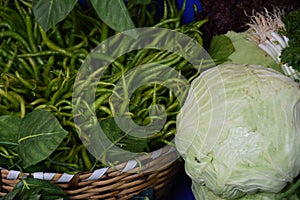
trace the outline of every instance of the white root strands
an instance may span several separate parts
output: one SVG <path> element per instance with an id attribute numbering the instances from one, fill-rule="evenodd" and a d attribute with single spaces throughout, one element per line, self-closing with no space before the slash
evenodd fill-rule
<path id="1" fill-rule="evenodd" d="M 254 42 L 261 43 L 266 40 L 267 40 L 272 37 L 271 34 L 273 32 L 277 32 L 280 30 L 285 28 L 285 26 L 281 19 L 281 16 L 284 15 L 284 11 L 283 11 L 279 9 L 274 9 L 273 13 L 269 12 L 266 8 L 264 12 L 255 14 L 253 10 L 253 12 L 252 16 L 248 16 L 250 17 L 250 23 L 245 24 L 250 27 L 249 28 L 247 32 L 247 33 L 251 38 L 255 38 Z"/>
<path id="2" fill-rule="evenodd" d="M 288 76 L 296 80 L 300 80 L 300 73 L 291 67 L 286 64 L 281 62 L 281 57 L 280 59 L 282 49 L 288 46 L 289 39 L 284 35 L 280 35 L 278 32 L 285 29 L 285 26 L 281 18 L 284 14 L 284 11 L 279 9 L 274 9 L 272 13 L 265 9 L 265 11 L 261 13 L 254 13 L 254 10 L 250 18 L 250 23 L 245 24 L 250 28 L 246 31 L 246 35 L 248 39 L 254 42 L 276 62 L 280 65 L 284 73 Z"/>

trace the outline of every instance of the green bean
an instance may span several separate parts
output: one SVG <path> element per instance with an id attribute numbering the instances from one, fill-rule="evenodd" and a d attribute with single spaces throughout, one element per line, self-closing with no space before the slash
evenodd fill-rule
<path id="1" fill-rule="evenodd" d="M 158 80 L 159 76 L 158 75 L 165 71 L 163 70 L 168 68 L 168 66 L 166 65 L 162 65 L 158 63 L 152 62 L 154 63 L 148 63 L 143 65 L 139 67 L 136 67 L 130 76 L 130 78 L 127 82 L 127 85 L 135 84 L 141 82 L 151 83 L 150 82 L 149 80 L 153 78 L 157 80 Z"/>
<path id="2" fill-rule="evenodd" d="M 72 92 L 68 92 L 64 94 L 63 93 L 62 99 L 67 99 L 72 97 L 73 95 L 73 90 Z"/>
<path id="3" fill-rule="evenodd" d="M 46 109 L 47 111 L 47 109 L 51 111 L 58 111 L 58 109 L 54 106 L 52 105 L 42 104 L 40 105 L 35 107 L 34 110 L 42 109 Z"/>
<path id="4" fill-rule="evenodd" d="M 29 9 L 31 10 L 32 8 L 32 4 L 31 1 L 33 0 L 30 0 L 28 3 L 28 0 L 18 0 Z"/>
<path id="5" fill-rule="evenodd" d="M 4 69 L 4 72 L 9 72 L 10 69 L 13 64 L 15 59 L 17 55 L 17 48 L 15 48 L 13 54 L 8 61 L 8 62 Z"/>
<path id="6" fill-rule="evenodd" d="M 103 94 L 95 100 L 92 106 L 95 108 L 99 108 L 101 104 L 111 96 L 111 93 L 105 93 Z"/>
<path id="7" fill-rule="evenodd" d="M 72 26 L 71 24 L 71 31 L 70 29 L 67 41 L 67 45 L 68 47 L 72 47 L 74 45 L 75 41 L 75 36 L 77 28 L 78 24 L 77 26 L 76 14 L 75 10 L 72 10 L 70 14 L 71 22 Z"/>
<path id="8" fill-rule="evenodd" d="M 133 59 L 128 63 L 127 63 L 126 67 L 127 65 L 129 70 L 130 69 L 134 67 L 136 65 L 137 65 L 139 59 L 141 59 L 151 50 L 147 49 L 142 49 L 135 54 L 134 55 Z"/>
<path id="9" fill-rule="evenodd" d="M 171 126 L 176 126 L 176 120 L 171 120 L 167 122 L 166 123 L 164 126 L 162 131 L 166 132 L 169 128 Z"/>
<path id="10" fill-rule="evenodd" d="M 170 112 L 175 109 L 178 109 L 179 103 L 178 101 L 175 101 L 173 104 L 167 107 L 166 112 Z"/>
<path id="11" fill-rule="evenodd" d="M 70 111 L 72 111 L 72 107 L 70 106 L 66 106 L 64 107 L 60 107 L 58 108 L 60 111 L 54 113 L 56 116 L 61 117 L 71 117 L 71 118 L 75 115 Z M 62 110 L 67 110 L 63 112 Z"/>
<path id="12" fill-rule="evenodd" d="M 142 95 L 140 94 L 136 94 L 132 96 L 130 102 L 131 105 L 135 107 L 138 107 L 138 105 L 141 100 Z"/>
<path id="13" fill-rule="evenodd" d="M 87 37 L 86 36 L 82 36 L 83 40 L 79 43 L 71 47 L 66 48 L 67 51 L 71 51 L 83 49 L 83 47 L 87 46 L 88 44 Z"/>
<path id="14" fill-rule="evenodd" d="M 173 7 L 173 5 L 176 5 L 176 2 L 172 1 L 174 2 L 170 2 L 170 0 L 166 0 L 168 5 L 169 5 L 168 10 L 168 12 L 166 13 L 171 14 L 167 17 L 170 18 L 175 18 L 177 16 L 175 12 L 176 12 L 176 8 Z"/>
<path id="15" fill-rule="evenodd" d="M 19 156 L 18 153 L 9 148 L 6 150 L 8 151 L 10 155 L 17 157 Z M 16 146 L 15 143 L 14 145 Z"/>
<path id="16" fill-rule="evenodd" d="M 9 25 L 15 25 L 14 28 L 19 28 L 21 30 L 25 28 L 24 25 L 23 21 L 19 14 L 16 10 L 11 8 L 7 6 L 0 6 L 1 15 L 0 16 L 7 21 L 14 22 Z"/>
<path id="17" fill-rule="evenodd" d="M 100 40 L 99 40 L 94 36 L 88 35 L 88 40 L 92 42 L 92 44 L 93 42 L 95 46 L 97 46 L 101 44 Z"/>
<path id="18" fill-rule="evenodd" d="M 2 96 L 6 98 L 11 104 L 13 109 L 16 110 L 19 108 L 19 103 L 16 99 L 6 92 L 0 88 L 0 96 Z"/>
<path id="19" fill-rule="evenodd" d="M 90 170 L 92 167 L 93 166 L 89 158 L 87 151 L 85 147 L 84 146 L 81 150 L 81 154 L 83 159 L 84 164 L 86 169 Z"/>
<path id="20" fill-rule="evenodd" d="M 75 140 L 74 142 L 72 143 L 76 145 L 74 145 L 74 150 L 72 155 L 67 159 L 67 162 L 72 163 L 72 162 L 76 163 L 78 162 L 77 158 L 78 160 L 78 155 L 79 153 L 82 149 L 83 148 L 85 147 L 81 144 L 80 145 L 76 144 Z"/>
<path id="21" fill-rule="evenodd" d="M 21 66 L 29 73 L 22 73 L 22 75 L 26 76 L 26 75 L 30 76 L 30 75 L 34 74 L 34 73 L 30 65 L 22 58 L 17 58 L 17 62 L 19 65 L 20 68 Z"/>
<path id="22" fill-rule="evenodd" d="M 150 108 L 141 108 L 143 109 L 139 109 L 135 117 L 140 117 L 141 119 L 143 115 L 144 116 L 148 115 L 149 109 Z"/>
<path id="23" fill-rule="evenodd" d="M 6 31 L 1 31 L 0 34 L 0 38 L 5 37 L 9 37 L 13 38 L 22 44 L 27 51 L 30 52 L 31 52 L 30 46 L 27 42 L 21 35 L 14 31 L 8 30 Z"/>
<path id="24" fill-rule="evenodd" d="M 42 103 L 46 103 L 48 100 L 44 98 L 39 98 L 30 103 L 30 105 L 35 106 Z"/>
<path id="25" fill-rule="evenodd" d="M 175 147 L 175 144 L 165 139 L 161 138 L 160 137 L 160 142 L 166 143 L 165 144 L 170 146 Z"/>
<path id="26" fill-rule="evenodd" d="M 72 103 L 69 101 L 63 98 L 63 99 L 58 102 L 58 103 L 53 106 L 58 107 L 62 104 L 67 104 L 68 106 L 72 106 Z"/>
<path id="27" fill-rule="evenodd" d="M 107 39 L 109 34 L 108 33 L 108 27 L 106 23 L 102 23 L 101 26 L 101 36 L 100 41 L 102 42 Z"/>
<path id="28" fill-rule="evenodd" d="M 108 116 L 112 116 L 113 115 L 111 110 L 107 107 L 105 106 L 99 106 L 97 109 L 100 111 L 102 111 L 108 115 Z"/>
<path id="29" fill-rule="evenodd" d="M 163 5 L 164 9 L 162 19 L 165 20 L 168 18 L 167 13 L 168 15 L 168 10 L 167 1 L 163 1 Z"/>
<path id="30" fill-rule="evenodd" d="M 53 32 L 55 39 L 55 41 L 59 46 L 64 48 L 65 46 L 66 48 L 66 45 L 63 37 L 58 27 L 57 26 L 52 29 L 54 29 Z"/>
<path id="31" fill-rule="evenodd" d="M 7 83 L 6 87 L 8 87 L 9 83 L 10 84 L 18 83 L 19 82 L 17 78 L 13 75 L 9 73 L 2 73 L 1 76 L 2 79 L 5 80 L 6 85 Z"/>
<path id="32" fill-rule="evenodd" d="M 29 44 L 32 50 L 32 52 L 36 52 L 38 51 L 35 41 L 35 37 L 34 39 L 32 28 L 33 30 L 32 20 L 31 16 L 27 15 L 26 15 L 25 19 L 26 27 L 28 38 Z"/>
<path id="33" fill-rule="evenodd" d="M 3 153 L 0 152 L 0 156 L 8 159 L 14 159 L 15 157 L 16 156 L 7 155 Z"/>
<path id="34" fill-rule="evenodd" d="M 175 54 L 173 55 L 172 55 L 166 58 L 161 60 L 160 63 L 163 64 L 167 64 L 169 66 L 175 65 L 177 63 L 181 60 L 182 60 L 182 57 Z"/>
<path id="35" fill-rule="evenodd" d="M 20 6 L 19 1 L 20 0 L 14 0 L 14 5 L 15 5 L 18 12 L 21 18 L 21 22 L 24 22 L 22 21 L 26 18 L 26 14 L 24 9 Z"/>
<path id="36" fill-rule="evenodd" d="M 33 70 L 33 74 L 31 75 L 36 79 L 34 80 L 39 80 L 40 78 L 40 71 L 35 61 L 32 57 L 27 57 L 28 62 L 29 60 L 30 65 Z"/>
<path id="37" fill-rule="evenodd" d="M 7 30 L 15 31 L 18 30 L 18 33 L 24 38 L 26 38 L 26 32 L 22 29 L 19 30 L 19 28 L 14 19 L 7 13 L 0 12 L 0 21 L 4 21 L 2 22 L 5 23 L 11 27 L 11 28 Z M 2 17 L 3 19 L 3 20 L 1 19 Z"/>
<path id="38" fill-rule="evenodd" d="M 142 104 L 150 99 L 152 99 L 155 92 L 155 89 L 151 89 L 153 88 L 150 89 L 143 94 L 143 98 L 141 99 L 140 104 Z"/>
<path id="39" fill-rule="evenodd" d="M 8 88 L 15 92 L 19 94 L 27 94 L 31 91 L 30 90 L 22 88 L 16 88 L 12 86 L 8 86 L 10 87 Z"/>
<path id="40" fill-rule="evenodd" d="M 176 22 L 174 23 L 179 22 L 180 22 L 180 17 L 178 17 L 176 18 L 163 20 L 162 22 L 158 23 L 155 25 L 153 26 L 156 27 L 163 27 L 168 24 L 171 23 Z"/>
<path id="41" fill-rule="evenodd" d="M 1 151 L 5 154 L 3 155 L 8 155 L 9 156 L 10 155 L 6 148 L 2 146 L 0 146 L 0 151 Z"/>
<path id="42" fill-rule="evenodd" d="M 0 22 L 0 28 L 8 28 L 6 29 L 11 30 L 12 28 L 12 27 L 9 23 L 5 22 Z M 0 31 L 5 31 L 3 29 Z"/>
<path id="43" fill-rule="evenodd" d="M 73 54 L 71 57 L 71 65 L 70 63 L 71 66 L 70 67 L 72 71 L 75 71 L 76 69 L 76 62 L 78 55 L 77 54 Z"/>
<path id="44" fill-rule="evenodd" d="M 100 94 L 104 93 L 108 93 L 112 94 L 113 90 L 113 89 L 106 88 L 100 87 L 95 89 L 97 90 L 95 91 L 97 95 Z"/>
<path id="45" fill-rule="evenodd" d="M 66 77 L 62 82 L 60 86 L 56 91 L 51 98 L 50 103 L 50 105 L 54 105 L 58 97 L 62 95 L 62 94 L 66 88 L 65 86 L 69 80 L 69 77 Z"/>
<path id="46" fill-rule="evenodd" d="M 41 35 L 43 39 L 43 41 L 47 46 L 49 49 L 54 50 L 64 55 L 71 57 L 72 55 L 72 53 L 58 46 L 49 39 L 47 35 L 42 28 L 42 27 L 39 26 L 39 28 Z"/>
<path id="47" fill-rule="evenodd" d="M 77 126 L 78 125 L 73 122 L 68 120 L 65 120 L 64 122 L 64 126 L 65 125 L 72 127 L 74 129 L 79 131 L 81 129 Z"/>
<path id="48" fill-rule="evenodd" d="M 166 139 L 171 138 L 169 137 L 174 137 L 174 136 L 176 133 L 176 129 L 174 128 L 170 130 L 165 133 L 163 137 Z"/>
<path id="49" fill-rule="evenodd" d="M 26 80 L 21 77 L 18 71 L 15 71 L 15 74 L 19 81 L 26 87 L 31 90 L 32 90 L 36 87 L 30 83 L 30 82 Z"/>
<path id="50" fill-rule="evenodd" d="M 23 97 L 16 93 L 12 91 L 8 91 L 8 95 L 12 96 L 13 98 L 17 100 L 20 106 L 20 117 L 23 118 L 25 117 L 26 113 L 26 109 L 25 102 L 23 98 Z"/>
<path id="51" fill-rule="evenodd" d="M 60 83 L 61 85 L 61 75 L 59 75 L 59 76 L 51 80 L 48 84 L 47 88 L 45 92 L 45 98 L 48 99 L 49 99 L 54 86 L 56 85 L 57 87 Z"/>
<path id="52" fill-rule="evenodd" d="M 98 69 L 87 77 L 86 78 L 85 80 L 77 81 L 75 87 L 76 85 L 75 89 L 76 91 L 74 92 L 78 94 L 78 91 L 83 91 L 85 87 L 86 89 L 88 87 L 92 84 L 90 83 L 95 83 L 95 80 L 99 74 L 103 72 L 104 68 L 100 68 Z M 83 76 L 84 78 L 84 75 Z"/>
<path id="53" fill-rule="evenodd" d="M 34 37 L 37 44 L 40 44 L 42 40 L 41 35 L 39 29 L 39 24 L 35 19 L 33 27 L 33 37 Z"/>
<path id="54" fill-rule="evenodd" d="M 77 144 L 73 144 L 73 146 L 67 155 L 63 157 L 61 157 L 60 162 L 64 162 L 68 160 L 73 156 L 74 156 L 74 153 L 77 146 Z M 69 146 L 67 149 L 63 149 L 63 151 L 69 150 Z M 58 149 L 56 150 L 60 150 L 62 149 Z"/>
<path id="55" fill-rule="evenodd" d="M 21 58 L 26 57 L 39 57 L 43 56 L 56 55 L 60 55 L 61 53 L 57 51 L 51 50 L 44 50 L 46 51 L 41 51 L 33 53 L 27 53 L 18 55 L 17 57 Z"/>
<path id="56" fill-rule="evenodd" d="M 139 61 L 138 64 L 149 63 L 151 63 L 162 59 L 166 56 L 170 54 L 170 52 L 166 51 L 158 51 L 160 52 L 153 53 L 149 56 L 146 57 L 146 60 L 144 57 L 143 60 Z"/>

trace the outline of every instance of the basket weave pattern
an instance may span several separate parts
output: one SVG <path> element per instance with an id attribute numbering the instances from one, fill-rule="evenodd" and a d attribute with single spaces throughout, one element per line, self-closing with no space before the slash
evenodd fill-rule
<path id="1" fill-rule="evenodd" d="M 73 175 L 62 173 L 47 173 L 43 172 L 27 173 L 21 174 L 19 171 L 9 170 L 1 168 L 0 196 L 3 196 L 10 192 L 16 184 L 20 181 L 22 177 L 30 177 L 48 180 L 62 188 L 70 199 L 99 199 L 114 200 L 119 199 L 124 200 L 131 199 L 132 197 L 149 188 L 153 188 L 154 190 L 155 199 L 165 199 L 165 195 L 168 191 L 174 177 L 180 166 L 180 163 L 177 158 L 178 156 L 174 148 L 165 147 L 149 154 L 139 157 L 139 161 L 143 164 L 139 166 L 137 160 L 131 160 L 112 167 L 103 168 L 90 172 L 84 172 Z"/>

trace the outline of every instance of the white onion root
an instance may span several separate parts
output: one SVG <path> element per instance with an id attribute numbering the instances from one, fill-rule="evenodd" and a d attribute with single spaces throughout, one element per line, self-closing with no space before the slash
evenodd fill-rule
<path id="1" fill-rule="evenodd" d="M 289 39 L 284 35 L 278 33 L 280 31 L 285 29 L 285 25 L 281 19 L 282 15 L 284 15 L 284 11 L 278 9 L 274 9 L 273 14 L 266 9 L 265 8 L 265 12 L 261 13 L 254 13 L 250 16 L 250 23 L 246 24 L 249 28 L 246 33 L 248 39 L 254 42 L 276 62 L 280 65 L 285 75 L 286 75 L 296 80 L 300 80 L 300 73 L 292 68 L 293 67 L 281 62 L 281 50 L 288 46 Z"/>

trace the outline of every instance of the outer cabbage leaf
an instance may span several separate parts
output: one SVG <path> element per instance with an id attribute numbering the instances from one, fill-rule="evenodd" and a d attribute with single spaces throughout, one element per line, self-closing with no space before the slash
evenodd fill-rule
<path id="1" fill-rule="evenodd" d="M 237 198 L 260 191 L 268 193 L 278 193 L 299 174 L 300 164 L 300 141 L 299 116 L 300 108 L 299 104 L 300 94 L 298 84 L 291 79 L 272 69 L 261 66 L 251 65 L 223 64 L 210 69 L 204 72 L 192 82 L 187 98 L 177 117 L 177 131 L 175 137 L 176 148 L 185 160 L 185 170 L 197 185 L 204 185 L 211 190 L 214 194 L 226 199 L 232 199 Z"/>
<path id="2" fill-rule="evenodd" d="M 228 58 L 230 60 L 226 63 L 244 64 L 248 64 L 261 65 L 277 70 L 276 71 L 282 72 L 282 70 L 280 66 L 267 54 L 261 49 L 258 46 L 258 45 L 251 41 L 246 38 L 246 33 L 244 32 L 237 33 L 233 31 L 228 31 L 225 35 L 230 38 L 235 50 Z"/>

